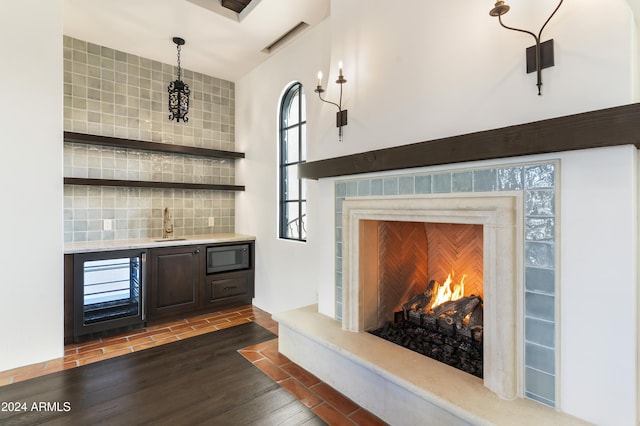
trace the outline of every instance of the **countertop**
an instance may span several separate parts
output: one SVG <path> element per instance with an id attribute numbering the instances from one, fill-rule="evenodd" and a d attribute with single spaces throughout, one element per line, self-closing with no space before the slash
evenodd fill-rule
<path id="1" fill-rule="evenodd" d="M 219 234 L 213 234 L 176 237 L 167 239 L 155 238 L 147 238 L 124 240 L 92 241 L 74 242 L 64 243 L 64 253 L 68 254 L 92 252 L 121 250 L 125 249 L 148 248 L 188 245 L 225 243 L 229 242 L 250 241 L 255 240 L 255 236 L 231 233 L 223 233 Z"/>

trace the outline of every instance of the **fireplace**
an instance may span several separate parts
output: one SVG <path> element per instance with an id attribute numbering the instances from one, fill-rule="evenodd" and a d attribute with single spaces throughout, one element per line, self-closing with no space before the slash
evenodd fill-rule
<path id="1" fill-rule="evenodd" d="M 475 224 L 460 224 L 365 220 L 362 227 L 366 235 L 361 238 L 360 257 L 360 268 L 367 271 L 366 279 L 378 279 L 378 327 L 370 332 L 377 336 L 481 378 L 483 369 L 483 226 Z"/>
<path id="2" fill-rule="evenodd" d="M 364 275 L 362 280 L 378 280 L 378 327 L 389 321 L 394 320 L 394 314 L 402 309 L 402 305 L 407 302 L 414 296 L 424 293 L 429 281 L 434 280 L 443 285 L 451 274 L 452 288 L 462 281 L 463 296 L 477 295 L 483 297 L 483 230 L 481 225 L 467 224 L 363 220 L 361 226 L 361 234 L 359 267 Z"/>
<path id="3" fill-rule="evenodd" d="M 557 245 L 556 200 L 559 163 L 546 162 L 473 169 L 409 173 L 400 175 L 378 175 L 335 182 L 336 243 L 335 258 L 335 317 L 313 305 L 273 316 L 280 323 L 279 346 L 281 352 L 337 389 L 384 419 L 403 419 L 403 424 L 422 423 L 427 413 L 435 423 L 452 424 L 456 422 L 508 424 L 515 412 L 539 420 L 540 424 L 559 424 L 570 419 L 544 405 L 554 407 L 557 402 L 557 334 L 559 318 L 556 313 Z M 367 259 L 366 252 L 373 244 L 368 229 L 389 222 L 408 224 L 471 225 L 481 228 L 482 237 L 483 325 L 483 379 L 479 378 L 374 336 L 367 332 L 380 324 L 379 279 L 367 280 L 366 276 L 379 274 Z"/>
<path id="4" fill-rule="evenodd" d="M 390 309 L 395 312 L 395 304 L 386 300 L 397 296 L 387 296 L 383 280 L 388 273 L 371 261 L 371 256 L 379 256 L 377 240 L 387 232 L 388 222 L 401 223 L 390 226 L 395 230 L 423 227 L 439 230 L 459 225 L 468 233 L 481 232 L 482 267 L 469 267 L 482 270 L 484 314 L 483 351 L 483 384 L 503 399 L 512 399 L 521 395 L 522 385 L 518 359 L 522 357 L 522 302 L 517 295 L 522 293 L 521 237 L 523 233 L 522 212 L 522 196 L 520 192 L 495 193 L 424 195 L 414 196 L 347 198 L 342 205 L 343 229 L 343 312 L 342 327 L 347 330 L 361 332 L 377 329 L 388 318 Z M 458 259 L 450 259 L 448 264 L 434 268 L 434 274 L 465 262 Z M 424 280 L 428 272 L 410 273 L 406 281 Z M 392 241 L 390 250 L 398 250 L 398 244 Z M 417 287 L 410 287 L 409 293 L 417 293 Z M 414 253 L 414 258 L 423 255 Z M 437 246 L 431 251 L 438 252 Z M 414 252 L 411 247 L 404 248 Z"/>

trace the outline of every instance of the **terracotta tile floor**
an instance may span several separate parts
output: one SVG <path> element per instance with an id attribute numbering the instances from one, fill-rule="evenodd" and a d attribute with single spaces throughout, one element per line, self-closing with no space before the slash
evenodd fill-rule
<path id="1" fill-rule="evenodd" d="M 51 373 L 91 363 L 183 339 L 253 321 L 278 335 L 278 324 L 271 319 L 271 315 L 251 305 L 243 307 L 212 313 L 139 329 L 123 334 L 75 344 L 65 345 L 65 357 L 46 362 L 0 372 L 0 386 L 7 385 Z M 316 415 L 330 425 L 386 425 L 382 421 L 347 398 L 278 352 L 278 338 L 239 350 L 243 356 L 312 410 Z"/>
<path id="2" fill-rule="evenodd" d="M 275 339 L 239 350 L 240 353 L 314 412 L 317 416 L 330 425 L 385 425 L 385 423 L 344 396 L 278 352 L 278 343 L 276 338 Z"/>

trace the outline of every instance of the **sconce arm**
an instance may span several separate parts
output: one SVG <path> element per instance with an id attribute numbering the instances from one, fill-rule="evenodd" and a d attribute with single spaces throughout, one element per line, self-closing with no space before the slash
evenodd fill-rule
<path id="1" fill-rule="evenodd" d="M 508 26 L 504 24 L 501 18 L 502 15 L 498 15 L 498 19 L 501 26 L 507 29 L 524 33 L 528 34 L 532 36 L 536 42 L 536 44 L 539 44 L 541 40 L 541 36 L 544 29 L 556 13 L 562 4 L 564 0 L 560 0 L 560 1 L 552 13 L 547 19 L 539 31 L 538 35 L 536 35 L 532 32 Z"/>
<path id="2" fill-rule="evenodd" d="M 525 33 L 531 35 L 535 41 L 535 52 L 536 66 L 538 95 L 541 95 L 542 80 L 541 73 L 542 68 L 541 61 L 541 38 L 543 30 L 558 10 L 564 1 L 560 0 L 557 6 L 545 22 L 537 35 L 532 32 L 508 26 L 503 23 L 501 17 L 505 13 L 510 9 L 502 10 L 499 7 L 503 2 L 496 3 L 496 8 L 492 10 L 491 14 L 498 17 L 499 22 L 502 27 L 509 30 Z"/>
<path id="3" fill-rule="evenodd" d="M 319 99 L 323 102 L 334 105 L 335 106 L 338 108 L 338 111 L 342 111 L 341 107 L 342 106 L 338 104 L 324 99 L 321 95 L 321 92 L 316 90 L 317 94 L 318 92 Z"/>
<path id="4" fill-rule="evenodd" d="M 532 36 L 537 44 L 539 43 L 539 37 L 537 36 L 532 32 L 508 26 L 504 24 L 501 18 L 501 16 L 498 16 L 498 19 L 501 26 L 509 30 L 511 30 L 528 34 Z"/>
<path id="5" fill-rule="evenodd" d="M 563 0 L 560 0 L 560 2 L 541 28 L 539 33 L 538 35 L 538 39 L 541 40 L 541 36 L 542 32 L 548 23 L 559 9 L 563 2 Z"/>

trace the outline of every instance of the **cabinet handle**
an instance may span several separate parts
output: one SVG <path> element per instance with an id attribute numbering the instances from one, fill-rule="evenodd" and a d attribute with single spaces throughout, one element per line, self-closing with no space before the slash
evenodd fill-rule
<path id="1" fill-rule="evenodd" d="M 238 286 L 231 286 L 227 287 L 224 287 L 224 291 L 228 291 L 234 289 L 238 288 L 236 287 Z"/>
<path id="2" fill-rule="evenodd" d="M 200 253 L 200 249 L 196 249 L 194 252 L 194 254 L 199 254 Z"/>

